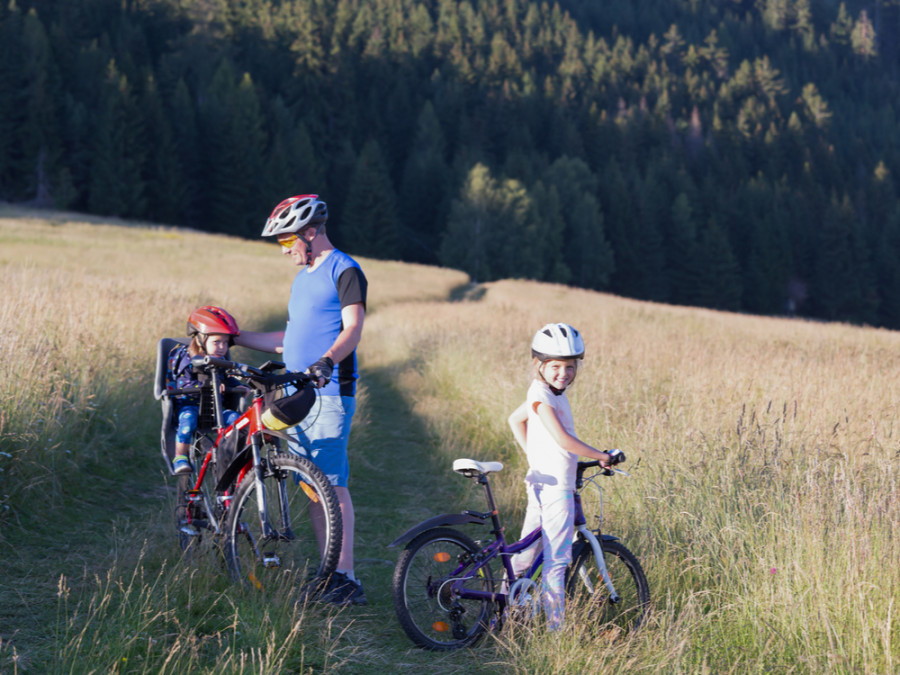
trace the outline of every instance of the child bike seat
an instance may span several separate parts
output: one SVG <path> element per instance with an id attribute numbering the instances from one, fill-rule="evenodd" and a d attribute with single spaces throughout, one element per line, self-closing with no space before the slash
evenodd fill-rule
<path id="1" fill-rule="evenodd" d="M 502 462 L 481 462 L 470 459 L 458 459 L 453 462 L 452 467 L 454 471 L 468 477 L 472 477 L 479 474 L 486 474 L 494 472 L 498 472 L 502 470 L 503 466 Z"/>
<path id="2" fill-rule="evenodd" d="M 172 399 L 168 396 L 166 383 L 168 358 L 172 350 L 179 345 L 186 345 L 189 340 L 174 338 L 162 338 L 157 345 L 156 371 L 154 381 L 154 397 L 161 402 L 162 410 L 161 441 L 162 457 L 170 473 L 174 473 L 171 462 L 175 454 L 175 443 L 174 406 Z"/>

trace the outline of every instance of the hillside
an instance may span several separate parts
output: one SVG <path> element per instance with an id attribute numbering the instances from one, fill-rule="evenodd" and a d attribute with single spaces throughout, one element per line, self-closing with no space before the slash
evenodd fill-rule
<path id="1" fill-rule="evenodd" d="M 791 315 L 900 328 L 900 138 L 897 125 L 900 6 L 895 0 L 623 0 L 601 2 L 516 0 L 92 0 L 17 0 L 0 7 L 0 200 L 162 222 L 255 239 L 261 220 L 286 196 L 314 191 L 324 197 L 339 228 L 334 237 L 367 257 L 452 266 L 483 282 L 513 277 L 561 283 L 647 300 L 769 315 Z"/>
<path id="2" fill-rule="evenodd" d="M 370 281 L 370 310 L 360 354 L 363 386 L 352 444 L 352 486 L 357 509 L 359 571 L 372 604 L 344 610 L 304 607 L 233 587 L 213 565 L 183 563 L 171 534 L 172 487 L 158 460 L 159 409 L 150 394 L 153 347 L 160 336 L 181 334 L 186 314 L 198 303 L 217 302 L 231 309 L 245 327 L 276 327 L 282 320 L 292 268 L 271 245 L 177 229 L 6 207 L 0 210 L 0 367 L 5 375 L 0 398 L 0 672 L 208 672 L 450 673 L 693 672 L 892 672 L 900 661 L 896 612 L 899 504 L 895 420 L 900 394 L 900 335 L 884 330 L 741 315 L 648 303 L 557 285 L 508 280 L 470 286 L 464 274 L 444 269 L 362 259 Z M 528 347 L 533 330 L 549 320 L 566 320 L 584 331 L 588 352 L 571 397 L 579 434 L 596 445 L 626 450 L 631 476 L 604 487 L 606 526 L 640 556 L 650 580 L 655 610 L 643 631 L 627 637 L 595 636 L 576 624 L 552 639 L 537 626 L 492 637 L 474 650 L 440 656 L 413 649 L 394 619 L 388 583 L 397 551 L 385 547 L 392 538 L 427 515 L 481 506 L 477 492 L 448 468 L 460 456 L 504 461 L 495 485 L 509 531 L 517 531 L 524 505 L 523 463 L 505 426 L 505 416 L 522 399 L 528 382 Z"/>

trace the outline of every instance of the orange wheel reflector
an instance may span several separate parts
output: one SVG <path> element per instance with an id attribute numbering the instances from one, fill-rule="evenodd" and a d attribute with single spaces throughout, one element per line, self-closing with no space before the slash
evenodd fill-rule
<path id="1" fill-rule="evenodd" d="M 441 621 L 437 621 L 432 624 L 432 629 L 436 632 L 448 632 L 450 629 L 449 625 L 445 622 Z"/>
<path id="2" fill-rule="evenodd" d="M 440 563 L 444 563 L 450 561 L 450 554 L 446 552 L 439 552 L 433 555 L 434 560 Z"/>
<path id="3" fill-rule="evenodd" d="M 312 488 L 306 483 L 301 481 L 300 486 L 303 491 L 312 502 L 317 503 L 319 502 L 319 498 Z"/>
<path id="4" fill-rule="evenodd" d="M 259 592 L 262 590 L 262 585 L 258 578 L 257 578 L 255 574 L 251 573 L 247 576 L 249 580 Z"/>

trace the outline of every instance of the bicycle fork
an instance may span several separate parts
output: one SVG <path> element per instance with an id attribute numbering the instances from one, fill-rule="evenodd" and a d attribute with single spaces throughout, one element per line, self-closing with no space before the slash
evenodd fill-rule
<path id="1" fill-rule="evenodd" d="M 272 527 L 268 514 L 268 497 L 263 478 L 264 471 L 260 456 L 260 447 L 258 441 L 255 437 L 251 442 L 254 471 L 253 471 L 257 500 L 258 514 L 261 534 L 261 542 L 252 542 L 259 558 L 264 567 L 280 567 L 280 559 L 275 551 L 267 552 L 259 550 L 263 542 L 277 540 L 279 536 L 276 530 Z"/>
<path id="2" fill-rule="evenodd" d="M 292 541 L 295 537 L 290 527 L 289 499 L 284 481 L 276 481 L 278 495 L 279 513 L 284 530 L 280 531 L 273 526 L 269 517 L 268 502 L 269 496 L 264 484 L 263 475 L 264 471 L 260 457 L 260 446 L 255 438 L 251 444 L 253 455 L 253 461 L 256 468 L 255 473 L 258 514 L 260 522 L 262 536 L 260 542 L 253 542 L 259 559 L 265 567 L 273 568 L 282 565 L 276 550 L 266 551 L 260 550 L 262 543 L 269 542 Z"/>
<path id="3" fill-rule="evenodd" d="M 616 591 L 605 563 L 605 558 L 599 541 L 593 532 L 586 527 L 583 523 L 576 528 L 590 545 L 593 551 L 595 560 L 602 579 L 609 592 L 609 601 L 616 604 L 621 598 Z M 594 589 L 590 586 L 590 582 L 583 567 L 579 571 L 583 581 L 593 594 Z"/>

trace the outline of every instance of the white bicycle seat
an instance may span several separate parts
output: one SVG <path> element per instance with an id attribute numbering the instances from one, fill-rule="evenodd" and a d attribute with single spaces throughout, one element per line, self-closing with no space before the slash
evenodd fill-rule
<path id="1" fill-rule="evenodd" d="M 494 472 L 500 472 L 503 468 L 502 462 L 481 462 L 470 459 L 458 459 L 453 462 L 452 467 L 454 471 L 468 476 L 474 473 L 479 473 L 488 474 Z"/>

